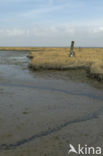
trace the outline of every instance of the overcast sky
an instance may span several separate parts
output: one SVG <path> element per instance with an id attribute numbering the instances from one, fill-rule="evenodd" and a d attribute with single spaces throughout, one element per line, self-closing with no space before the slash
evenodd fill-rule
<path id="1" fill-rule="evenodd" d="M 75 40 L 76 44 L 76 46 L 95 46 L 99 47 L 99 46 L 103 47 L 103 0 L 0 0 L 0 46 L 69 46 L 71 40 Z"/>

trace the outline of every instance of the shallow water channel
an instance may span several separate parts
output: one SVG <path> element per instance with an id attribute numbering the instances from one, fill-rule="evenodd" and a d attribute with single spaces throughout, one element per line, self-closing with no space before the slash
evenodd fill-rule
<path id="1" fill-rule="evenodd" d="M 44 155 L 63 155 L 67 155 L 68 145 L 71 143 L 77 147 L 78 144 L 95 146 L 97 145 L 102 147 L 103 137 L 103 84 L 96 81 L 91 80 L 87 77 L 87 73 L 83 70 L 73 71 L 31 71 L 28 66 L 30 60 L 27 58 L 28 52 L 6 51 L 1 51 L 0 54 L 0 152 L 4 155 L 15 155 L 19 153 L 23 155 L 37 155 L 35 156 Z M 30 154 L 27 154 L 29 150 Z M 52 146 L 55 145 L 55 147 Z"/>

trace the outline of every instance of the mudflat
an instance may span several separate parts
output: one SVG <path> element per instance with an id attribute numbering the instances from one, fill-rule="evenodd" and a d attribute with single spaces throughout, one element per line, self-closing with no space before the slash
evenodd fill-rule
<path id="1" fill-rule="evenodd" d="M 89 79 L 86 71 L 81 69 L 75 71 L 73 70 L 61 71 L 49 70 L 33 71 L 28 68 L 30 61 L 27 57 L 29 53 L 25 51 L 1 51 L 0 54 L 0 155 L 3 156 L 68 156 L 69 144 L 73 144 L 76 148 L 78 144 L 92 146 L 94 147 L 99 146 L 103 149 L 103 87 L 102 83 L 95 80 Z"/>

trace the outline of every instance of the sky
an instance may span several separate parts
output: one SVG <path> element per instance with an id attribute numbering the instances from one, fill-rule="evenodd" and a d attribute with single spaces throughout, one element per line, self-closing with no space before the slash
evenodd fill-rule
<path id="1" fill-rule="evenodd" d="M 103 47 L 103 0 L 0 0 L 0 46 L 57 46 L 55 47 L 64 46 L 70 46 L 70 42 L 74 39 L 76 47 L 77 46 L 88 47 Z"/>

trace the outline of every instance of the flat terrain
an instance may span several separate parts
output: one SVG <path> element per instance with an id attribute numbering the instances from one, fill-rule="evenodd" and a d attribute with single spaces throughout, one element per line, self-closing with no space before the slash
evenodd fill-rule
<path id="1" fill-rule="evenodd" d="M 86 70 L 75 70 L 59 71 L 51 70 L 33 71 L 28 68 L 29 61 L 31 61 L 26 57 L 29 53 L 25 51 L 1 51 L 0 54 L 0 156 L 68 156 L 69 144 L 73 144 L 76 149 L 78 144 L 86 144 L 89 146 L 100 146 L 103 150 L 103 87 L 102 83 L 91 79 L 85 76 L 87 75 Z"/>
<path id="2" fill-rule="evenodd" d="M 88 73 L 88 76 L 94 79 L 94 78 L 100 81 L 102 81 L 103 79 L 103 48 L 76 48 L 74 49 L 76 56 L 71 58 L 69 57 L 70 49 L 71 48 L 55 48 L 37 47 L 0 47 L 0 50 L 13 51 L 27 51 L 31 53 L 27 56 L 33 59 L 32 60 L 29 66 L 33 69 L 35 70 L 48 69 L 62 70 L 77 69 L 79 68 L 86 69 Z"/>
<path id="3" fill-rule="evenodd" d="M 86 69 L 88 73 L 88 74 L 91 78 L 95 78 L 100 81 L 103 80 L 103 48 L 76 48 L 74 49 L 76 56 L 71 58 L 69 57 L 70 49 L 68 48 L 47 48 L 41 49 L 37 48 L 30 53 L 29 57 L 33 59 L 32 60 L 30 64 L 30 67 L 35 70 L 46 69 L 53 69 L 62 70 L 77 69 L 81 69 L 79 68 Z"/>

